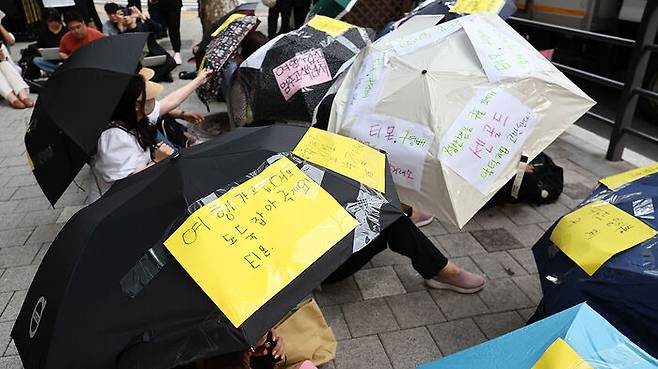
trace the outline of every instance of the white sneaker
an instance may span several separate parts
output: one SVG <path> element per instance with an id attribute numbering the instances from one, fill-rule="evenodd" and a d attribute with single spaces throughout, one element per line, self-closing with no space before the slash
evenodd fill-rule
<path id="1" fill-rule="evenodd" d="M 173 56 L 173 58 L 178 66 L 182 64 L 182 60 L 179 52 L 175 52 Z"/>

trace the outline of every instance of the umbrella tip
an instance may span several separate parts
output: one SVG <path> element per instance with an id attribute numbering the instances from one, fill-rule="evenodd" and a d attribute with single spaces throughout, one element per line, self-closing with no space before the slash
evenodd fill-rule
<path id="1" fill-rule="evenodd" d="M 424 69 L 424 71 L 423 69 L 421 73 L 424 75 L 427 73 L 427 70 Z"/>

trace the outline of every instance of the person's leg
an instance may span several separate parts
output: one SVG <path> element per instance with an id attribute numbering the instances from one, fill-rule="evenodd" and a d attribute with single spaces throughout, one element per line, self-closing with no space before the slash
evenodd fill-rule
<path id="1" fill-rule="evenodd" d="M 29 97 L 29 87 L 19 74 L 11 63 L 7 61 L 2 61 L 4 62 L 0 62 L 0 71 L 7 81 L 13 92 L 20 100 L 26 107 L 31 107 L 35 104 L 33 102 Z"/>
<path id="2" fill-rule="evenodd" d="M 156 35 L 156 37 L 163 36 L 168 32 L 166 32 L 167 26 L 166 21 L 159 6 L 157 4 L 153 4 L 150 2 L 148 2 L 148 11 L 150 16 L 152 20 L 160 25 L 161 25 L 162 29 L 161 35 Z"/>
<path id="3" fill-rule="evenodd" d="M 413 268 L 425 279 L 428 287 L 440 289 L 447 289 L 462 293 L 473 293 L 483 289 L 485 282 L 484 278 L 462 269 L 451 262 L 444 256 L 419 228 L 415 226 L 410 218 L 403 215 L 401 218 L 385 229 L 382 233 L 387 241 L 390 249 L 411 259 Z"/>
<path id="4" fill-rule="evenodd" d="M 293 9 L 294 23 L 294 28 L 297 29 L 303 26 L 305 22 L 308 11 L 309 13 L 311 3 L 310 0 L 295 0 L 295 4 Z"/>
<path id="5" fill-rule="evenodd" d="M 281 16 L 281 25 L 280 29 L 279 34 L 287 33 L 291 31 L 290 20 L 292 12 L 292 2 L 289 0 L 278 0 L 277 3 L 280 3 L 279 7 Z"/>
<path id="6" fill-rule="evenodd" d="M 41 70 L 45 71 L 48 75 L 49 77 L 53 73 L 57 66 L 56 64 L 50 61 L 45 59 L 42 57 L 35 57 L 33 60 L 33 64 L 38 68 Z"/>
<path id="7" fill-rule="evenodd" d="M 274 5 L 276 6 L 269 8 L 268 13 L 268 37 L 270 40 L 276 37 L 277 35 L 278 23 L 279 13 L 280 13 L 278 5 Z"/>
<path id="8" fill-rule="evenodd" d="M 0 72 L 0 95 L 14 108 L 19 109 L 23 109 L 27 107 L 22 103 L 18 97 L 14 94 L 11 86 L 4 74 Z"/>
<path id="9" fill-rule="evenodd" d="M 171 9 L 165 9 L 164 14 L 166 20 L 169 36 L 174 53 L 179 53 L 181 48 L 180 23 L 181 12 L 181 8 L 175 8 Z"/>
<path id="10" fill-rule="evenodd" d="M 101 32 L 103 31 L 103 25 L 101 20 L 96 10 L 95 4 L 94 4 L 93 0 L 87 0 L 88 13 L 96 26 L 97 30 Z"/>
<path id="11" fill-rule="evenodd" d="M 172 78 L 171 73 L 176 67 L 176 63 L 174 59 L 169 54 L 165 54 L 166 56 L 166 60 L 164 64 L 152 68 L 155 73 L 151 80 L 154 82 L 173 82 Z"/>

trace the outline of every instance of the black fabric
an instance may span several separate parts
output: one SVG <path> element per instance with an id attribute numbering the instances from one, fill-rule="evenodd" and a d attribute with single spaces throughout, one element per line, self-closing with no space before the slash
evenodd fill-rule
<path id="1" fill-rule="evenodd" d="M 294 28 L 297 29 L 303 26 L 304 24 L 311 5 L 311 0 L 293 0 L 293 10 L 294 24 Z"/>
<path id="2" fill-rule="evenodd" d="M 66 27 L 62 27 L 59 33 L 53 34 L 46 26 L 39 34 L 37 39 L 36 46 L 38 48 L 50 48 L 59 47 L 60 41 L 63 36 L 68 30 Z"/>
<path id="3" fill-rule="evenodd" d="M 181 16 L 181 7 L 171 7 L 169 6 L 163 7 L 161 3 L 158 4 L 160 12 L 161 17 L 163 18 L 167 28 L 172 47 L 175 52 L 180 52 L 181 46 L 180 26 Z"/>
<path id="4" fill-rule="evenodd" d="M 31 118 L 25 138 L 26 149 L 35 166 L 34 172 L 37 182 L 53 206 L 72 181 L 85 160 L 95 153 L 98 138 L 107 125 L 113 112 L 129 81 L 134 75 L 145 44 L 147 35 L 143 34 L 126 34 L 100 39 L 84 46 L 79 49 L 53 73 L 45 87 L 41 91 Z M 76 91 L 75 95 L 71 95 L 71 91 Z M 57 171 L 61 165 L 63 170 Z"/>
<path id="5" fill-rule="evenodd" d="M 271 39 L 275 37 L 279 34 L 286 33 L 291 31 L 290 23 L 290 19 L 292 12 L 292 5 L 291 0 L 277 0 L 276 5 L 268 9 L 268 37 Z M 281 18 L 281 26 L 277 31 L 279 19 L 279 15 Z"/>
<path id="6" fill-rule="evenodd" d="M 532 160 L 529 164 L 534 167 L 534 172 L 530 173 L 525 173 L 520 187 L 517 199 L 513 198 L 511 194 L 514 178 L 501 188 L 487 204 L 487 206 L 494 206 L 499 204 L 510 203 L 548 204 L 557 201 L 563 190 L 564 183 L 563 178 L 563 169 L 554 163 L 552 159 L 544 153 L 540 153 L 536 158 Z"/>
<path id="7" fill-rule="evenodd" d="M 411 259 L 413 268 L 425 279 L 433 278 L 447 265 L 448 259 L 443 255 L 426 235 L 406 216 L 402 216 L 387 228 L 374 240 L 367 246 L 354 254 L 340 267 L 326 279 L 324 283 L 333 283 L 351 276 L 365 265 L 376 255 L 388 247 L 395 252 Z"/>
<path id="8" fill-rule="evenodd" d="M 165 369 L 225 353 L 248 349 L 352 254 L 353 231 L 347 235 L 258 310 L 239 327 L 235 328 L 178 263 L 174 261 L 167 263 L 133 299 L 122 290 L 120 280 L 149 249 L 162 243 L 186 218 L 188 205 L 233 182 L 242 180 L 269 157 L 283 151 L 292 151 L 308 129 L 300 127 L 278 125 L 264 128 L 239 128 L 216 139 L 181 151 L 179 156 L 172 157 L 116 183 L 97 201 L 75 214 L 55 239 L 34 278 L 12 331 L 12 337 L 26 369 L 133 369 L 138 368 Z M 360 185 L 352 180 L 327 170 L 320 185 L 342 205 L 357 201 Z M 384 229 L 402 215 L 391 175 L 386 171 L 386 196 L 390 203 L 383 206 L 380 212 L 379 226 Z M 35 307 L 43 296 L 48 306 L 41 312 L 38 330 L 30 337 Z"/>
<path id="9" fill-rule="evenodd" d="M 178 149 L 188 147 L 188 139 L 185 133 L 187 129 L 176 121 L 176 119 L 167 114 L 158 120 L 157 129 L 172 143 L 177 147 L 174 148 Z"/>

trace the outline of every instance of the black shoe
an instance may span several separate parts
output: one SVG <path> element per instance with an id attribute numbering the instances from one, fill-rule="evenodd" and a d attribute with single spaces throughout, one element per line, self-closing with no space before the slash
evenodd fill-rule
<path id="1" fill-rule="evenodd" d="M 182 71 L 179 74 L 179 79 L 184 80 L 191 80 L 195 78 L 196 78 L 197 74 L 195 71 L 188 72 Z"/>

